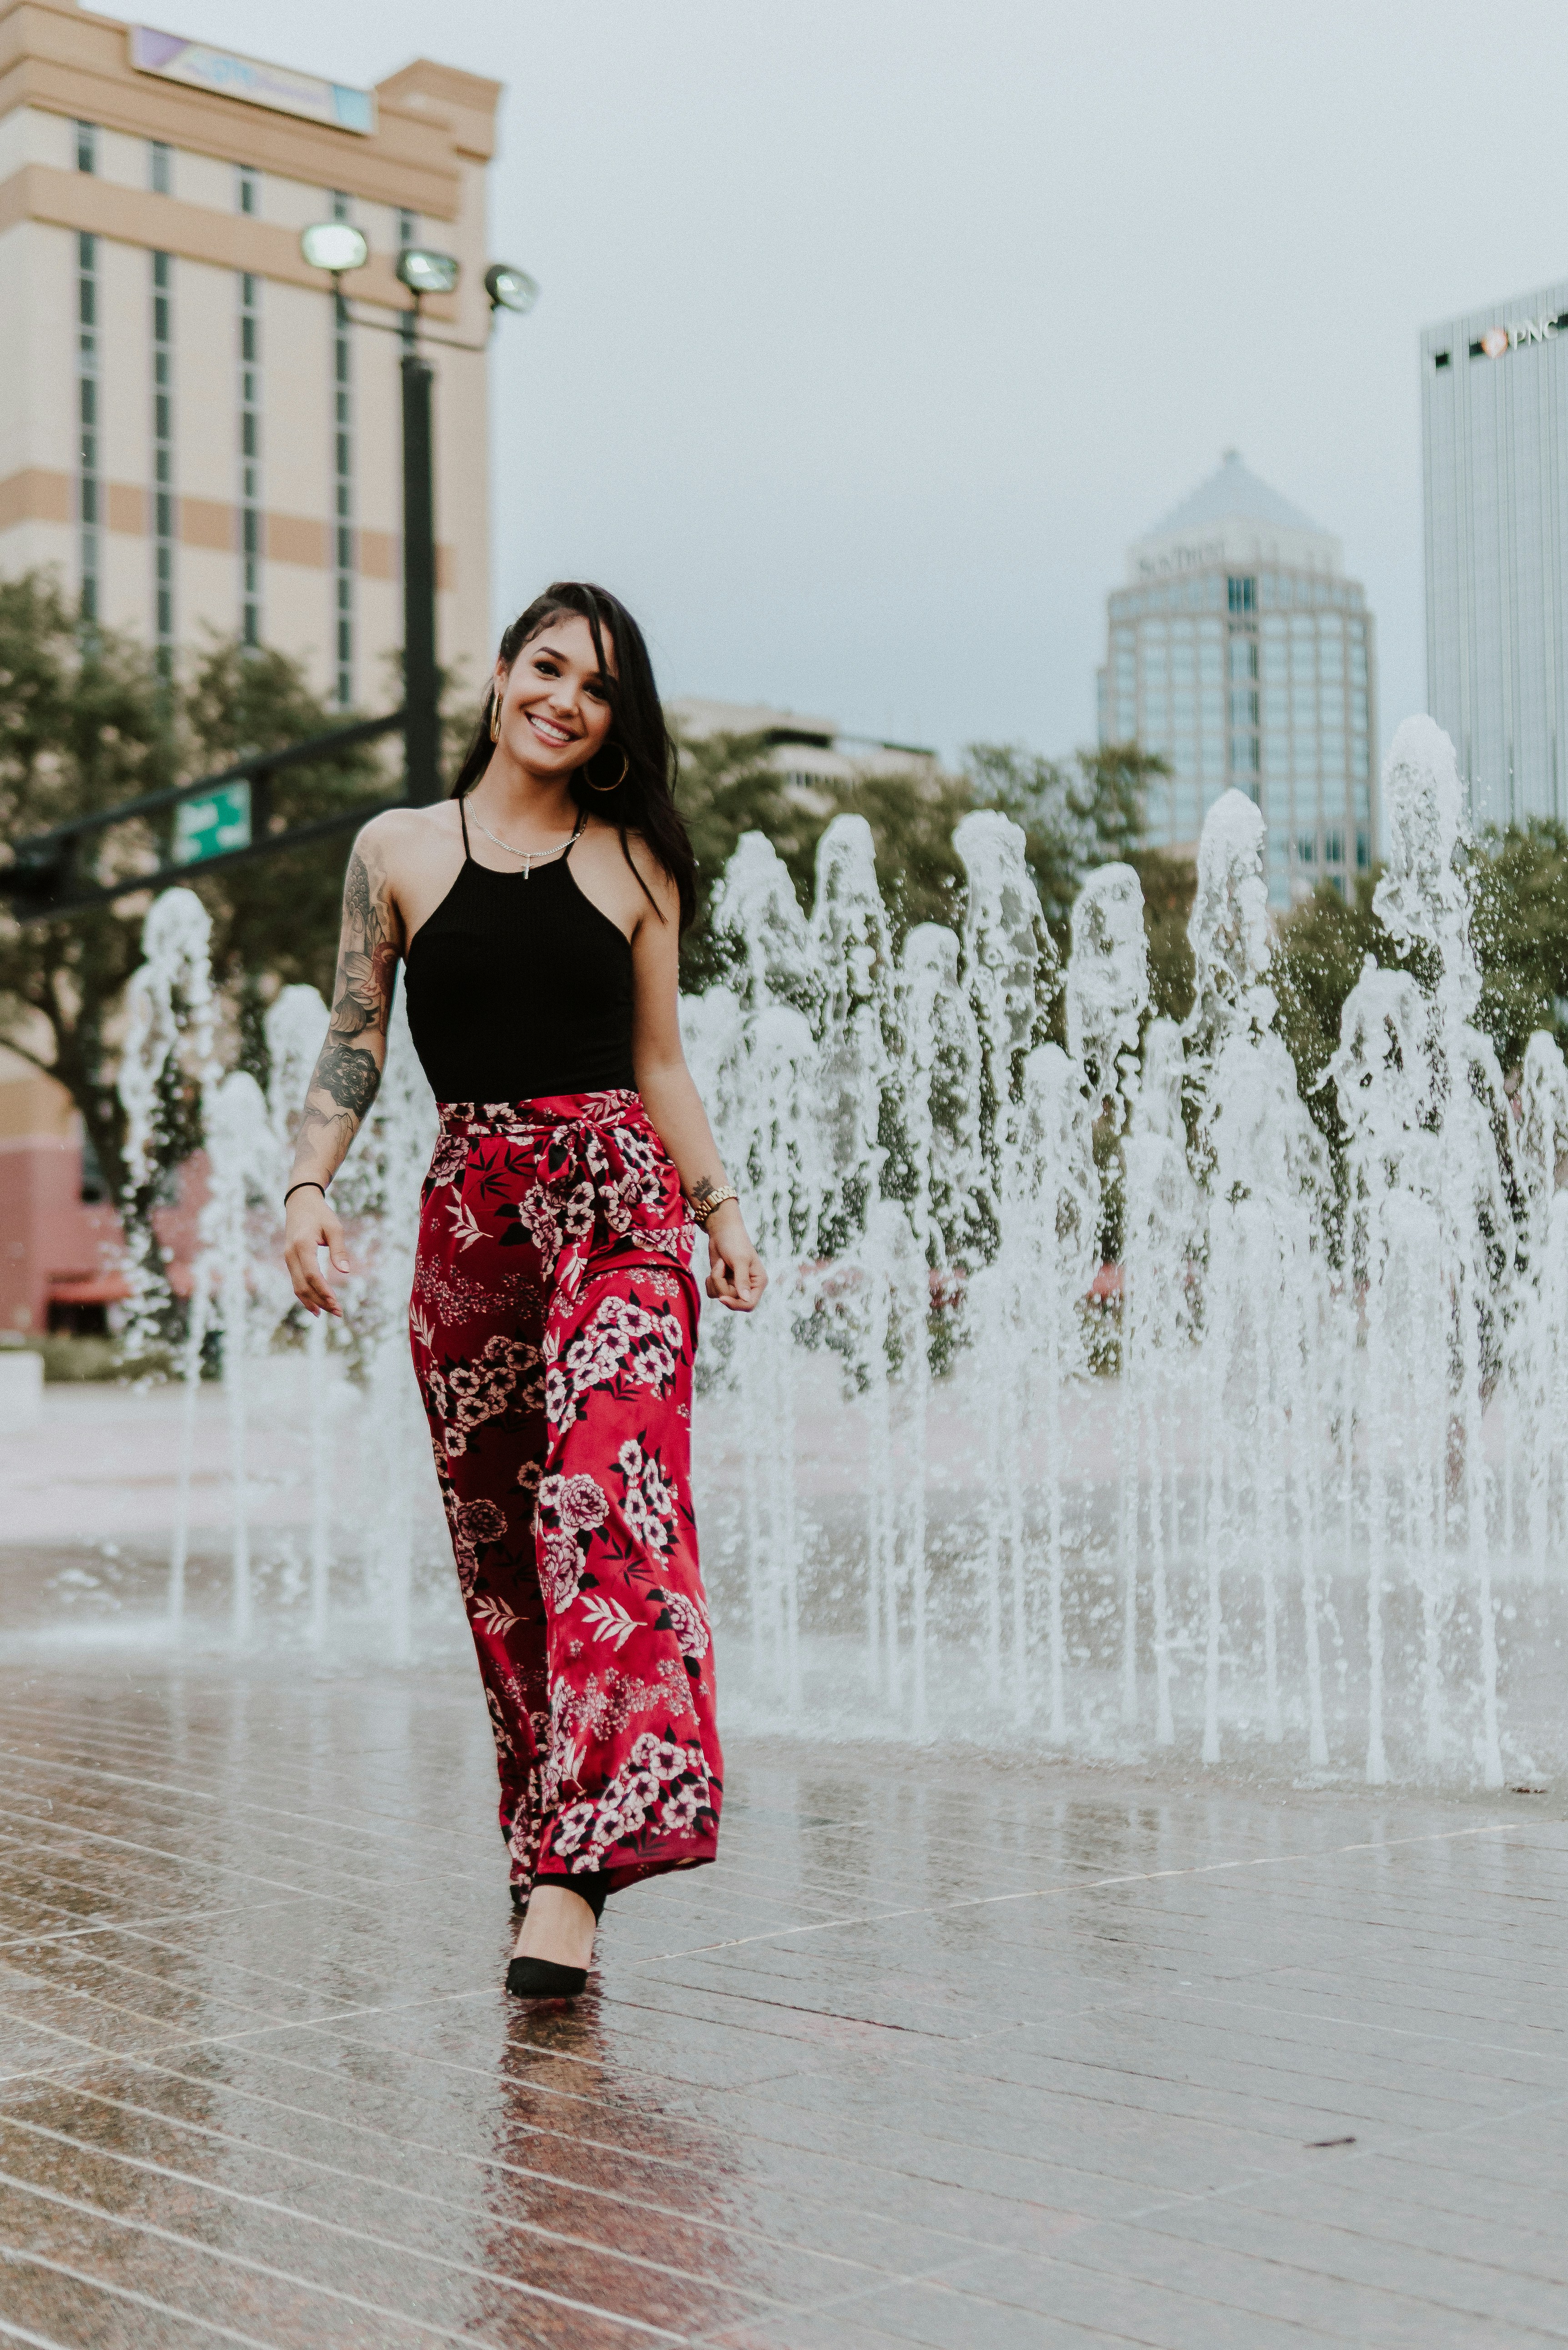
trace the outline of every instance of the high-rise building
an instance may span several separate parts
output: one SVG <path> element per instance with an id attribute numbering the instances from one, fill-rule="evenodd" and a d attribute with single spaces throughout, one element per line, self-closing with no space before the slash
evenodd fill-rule
<path id="1" fill-rule="evenodd" d="M 1453 739 L 1475 821 L 1500 825 L 1568 815 L 1565 660 L 1568 644 L 1568 281 L 1459 317 L 1421 336 L 1428 697 L 1429 711 Z"/>
<path id="2" fill-rule="evenodd" d="M 434 368 L 438 656 L 478 685 L 490 667 L 484 179 L 499 85 L 423 60 L 367 91 L 87 12 L 69 0 L 0 0 L 0 576 L 51 568 L 88 620 L 130 629 L 169 661 L 210 629 L 296 654 L 323 694 L 373 710 L 395 705 L 402 635 L 400 341 L 411 300 L 394 275 L 399 249 L 416 243 L 452 254 L 462 266 L 456 296 L 425 299 Z M 91 1327 L 125 1287 L 105 1261 L 115 1222 L 65 1088 L 0 1047 L 0 1327 Z M 336 218 L 361 229 L 369 264 L 335 286 L 300 256 L 300 230 Z"/>
<path id="3" fill-rule="evenodd" d="M 443 65 L 420 60 L 368 91 L 87 12 L 70 0 L 0 1 L 0 573 L 51 567 L 89 619 L 133 629 L 168 659 L 211 629 L 275 645 L 305 660 L 317 687 L 340 702 L 388 708 L 399 691 L 386 659 L 401 646 L 400 330 L 412 300 L 394 276 L 399 249 L 417 242 L 454 255 L 463 273 L 455 296 L 425 299 L 435 383 L 439 657 L 482 678 L 490 661 L 484 186 L 499 85 Z M 368 237 L 371 259 L 340 287 L 300 256 L 304 226 L 346 219 Z"/>
<path id="4" fill-rule="evenodd" d="M 1184 854 L 1195 847 L 1205 811 L 1226 788 L 1240 787 L 1262 806 L 1267 826 L 1271 899 L 1283 906 L 1325 877 L 1341 889 L 1376 856 L 1375 627 L 1361 585 L 1344 577 L 1342 545 L 1249 471 L 1232 450 L 1219 471 L 1127 551 L 1127 584 L 1107 598 L 1107 660 L 1097 679 L 1100 742 L 1132 742 L 1168 761 L 1172 775 L 1150 784 L 1146 814 L 1149 843 Z"/>

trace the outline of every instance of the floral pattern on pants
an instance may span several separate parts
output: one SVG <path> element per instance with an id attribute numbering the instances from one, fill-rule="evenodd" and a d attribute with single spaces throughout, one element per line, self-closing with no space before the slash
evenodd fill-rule
<path id="1" fill-rule="evenodd" d="M 699 1301 L 691 1263 L 694 1230 L 676 1174 L 635 1092 L 618 1090 L 508 1104 L 447 1104 L 424 1194 L 410 1318 L 411 1343 L 454 1551 L 494 1733 L 514 1884 L 601 1872 L 611 1888 L 714 1856 L 722 1792 L 711 1632 L 700 1573 L 690 1484 L 691 1409 Z"/>

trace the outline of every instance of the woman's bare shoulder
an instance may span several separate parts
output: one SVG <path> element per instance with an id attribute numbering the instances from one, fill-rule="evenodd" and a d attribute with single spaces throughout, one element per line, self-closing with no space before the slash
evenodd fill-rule
<path id="1" fill-rule="evenodd" d="M 355 849 L 369 863 L 373 860 L 390 875 L 419 864 L 461 842 L 461 822 L 456 804 L 449 800 L 429 806 L 389 808 L 369 820 L 357 837 Z"/>
<path id="2" fill-rule="evenodd" d="M 644 885 L 664 916 L 680 908 L 677 885 L 642 834 L 630 827 L 623 832 L 612 824 L 590 815 L 586 833 L 601 851 L 607 849 L 626 876 L 627 882 L 645 909 L 648 902 L 638 885 Z M 633 870 L 625 872 L 628 859 Z"/>

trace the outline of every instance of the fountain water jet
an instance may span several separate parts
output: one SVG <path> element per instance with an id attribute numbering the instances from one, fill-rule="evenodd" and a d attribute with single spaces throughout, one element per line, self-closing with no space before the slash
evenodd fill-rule
<path id="1" fill-rule="evenodd" d="M 1268 1770 L 1471 1773 L 1493 1785 L 1542 1739 L 1568 1753 L 1557 1711 L 1531 1721 L 1523 1700 L 1568 1621 L 1568 1473 L 1561 1437 L 1568 1282 L 1568 1073 L 1551 1038 L 1532 1039 L 1512 1107 L 1478 1007 L 1458 779 L 1446 741 L 1424 720 L 1397 735 L 1385 785 L 1392 858 L 1378 896 L 1398 966 L 1362 973 L 1326 1076 L 1345 1136 L 1332 1155 L 1302 1100 L 1276 1021 L 1259 811 L 1232 793 L 1209 812 L 1190 930 L 1198 991 L 1185 1030 L 1149 1015 L 1138 881 L 1125 866 L 1090 875 L 1060 971 L 1015 827 L 995 810 L 967 816 L 954 838 L 966 883 L 961 925 L 897 930 L 877 888 L 867 827 L 842 817 L 823 836 L 810 918 L 771 846 L 742 837 L 712 902 L 722 980 L 680 1009 L 689 1054 L 774 1281 L 755 1317 L 708 1316 L 700 1359 L 698 1461 L 711 1600 L 731 1628 L 730 1704 L 757 1724 L 922 1736 L 1041 1737 L 1096 1754 L 1188 1750 Z M 297 1335 L 263 1261 L 276 1248 L 275 1172 L 323 1008 L 298 993 L 273 1008 L 271 1103 L 210 1064 L 194 921 L 181 909 L 152 925 L 126 1080 L 144 1132 L 171 1055 L 204 1100 L 213 1185 L 186 1366 L 198 1367 L 204 1326 L 222 1334 L 234 1451 L 234 1623 L 257 1608 L 244 1466 L 262 1379 L 291 1347 L 308 1397 L 310 1575 L 299 1631 L 345 1630 L 356 1575 L 395 1654 L 409 1655 L 445 1564 L 404 1331 L 420 1178 L 435 1122 L 399 1012 L 380 1100 L 334 1192 L 357 1231 L 347 1331 Z M 1120 1230 L 1119 1263 L 1101 1277 L 1101 1236 Z"/>

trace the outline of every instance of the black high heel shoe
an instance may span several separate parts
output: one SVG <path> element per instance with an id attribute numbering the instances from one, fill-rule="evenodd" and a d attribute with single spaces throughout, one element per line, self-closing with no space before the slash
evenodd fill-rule
<path id="1" fill-rule="evenodd" d="M 511 1995 L 525 1998 L 573 1999 L 586 1988 L 587 1970 L 527 1956 L 514 1956 L 509 1962 L 504 1986 Z M 546 1885 L 555 1884 L 578 1894 L 591 1908 L 597 1925 L 607 1898 L 608 1888 L 597 1876 L 575 1879 L 556 1877 L 535 1881 Z"/>

